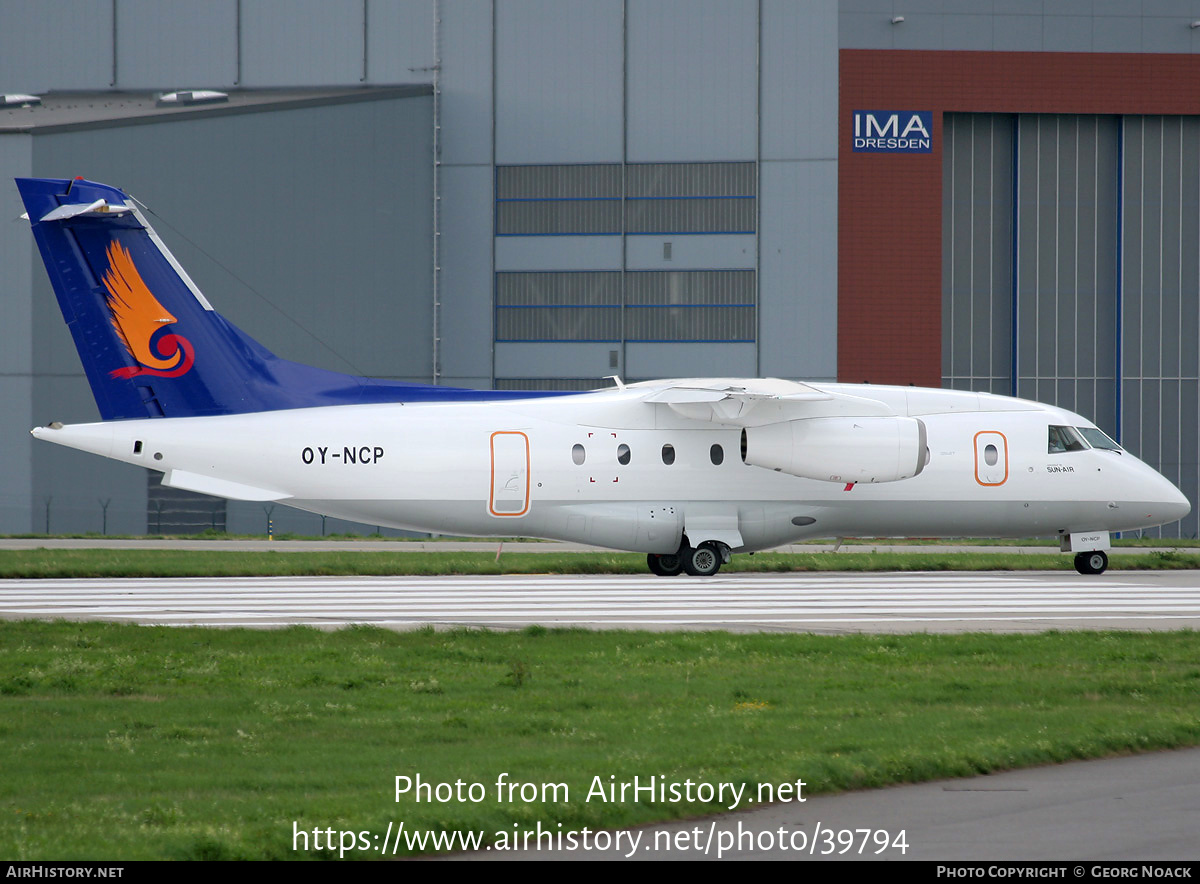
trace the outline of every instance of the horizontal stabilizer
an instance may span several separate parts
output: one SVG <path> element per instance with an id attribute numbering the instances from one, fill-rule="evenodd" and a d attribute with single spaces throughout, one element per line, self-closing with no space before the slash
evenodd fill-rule
<path id="1" fill-rule="evenodd" d="M 228 499 L 252 501 L 285 500 L 294 495 L 260 488 L 231 481 L 180 470 L 168 470 L 163 476 L 162 485 Z"/>
<path id="2" fill-rule="evenodd" d="M 121 214 L 133 211 L 130 206 L 122 204 L 109 204 L 105 199 L 99 199 L 87 204 L 63 205 L 49 212 L 39 220 L 43 222 L 60 221 L 90 214 Z"/>

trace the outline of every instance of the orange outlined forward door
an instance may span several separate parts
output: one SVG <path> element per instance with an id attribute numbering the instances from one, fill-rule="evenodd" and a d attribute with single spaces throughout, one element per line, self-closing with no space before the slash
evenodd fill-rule
<path id="1" fill-rule="evenodd" d="M 529 478 L 530 468 L 529 441 L 525 433 L 517 431 L 496 431 L 491 436 L 491 488 L 489 500 L 489 513 L 498 517 L 524 516 L 529 510 Z"/>
<path id="2" fill-rule="evenodd" d="M 998 431 L 982 431 L 975 434 L 974 441 L 975 478 L 980 485 L 992 487 L 1002 485 L 1007 481 L 1009 470 L 1009 456 L 1006 436 Z"/>

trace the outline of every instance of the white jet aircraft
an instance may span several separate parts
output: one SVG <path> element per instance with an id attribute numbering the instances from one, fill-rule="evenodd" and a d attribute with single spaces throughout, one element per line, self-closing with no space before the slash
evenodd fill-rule
<path id="1" fill-rule="evenodd" d="M 1057 536 L 1082 574 L 1102 573 L 1111 534 L 1179 520 L 1191 504 L 1173 485 L 1078 414 L 1034 402 L 980 393 L 917 388 L 717 378 L 652 381 L 578 394 L 477 391 L 375 380 L 331 372 L 280 359 L 219 316 L 163 244 L 132 200 L 115 188 L 85 180 L 17 179 L 39 248 L 99 406 L 102 422 L 34 428 L 37 438 L 163 472 L 163 484 L 235 500 L 278 501 L 308 511 L 375 525 L 456 535 L 541 537 L 646 553 L 650 569 L 658 575 L 713 575 L 733 552 L 752 552 L 815 536 Z"/>

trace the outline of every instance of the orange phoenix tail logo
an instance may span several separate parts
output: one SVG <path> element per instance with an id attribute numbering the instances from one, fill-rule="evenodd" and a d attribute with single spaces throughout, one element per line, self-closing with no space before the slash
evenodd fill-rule
<path id="1" fill-rule="evenodd" d="M 176 334 L 164 334 L 153 340 L 156 334 L 163 326 L 178 321 L 157 300 L 143 281 L 128 251 L 116 240 L 110 243 L 106 255 L 110 266 L 102 279 L 108 294 L 106 302 L 112 316 L 112 324 L 129 353 L 140 365 L 123 367 L 110 372 L 112 377 L 129 378 L 139 375 L 152 375 L 164 377 L 178 377 L 190 370 L 194 362 L 194 349 L 188 339 Z"/>

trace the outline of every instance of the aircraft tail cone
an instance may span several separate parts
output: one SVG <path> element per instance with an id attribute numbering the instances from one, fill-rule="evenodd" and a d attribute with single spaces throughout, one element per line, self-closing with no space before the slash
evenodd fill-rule
<path id="1" fill-rule="evenodd" d="M 68 425 L 62 425 L 57 422 L 45 427 L 35 427 L 30 431 L 34 438 L 107 457 L 113 456 L 114 434 L 112 425 L 107 423 L 99 423 Z"/>

